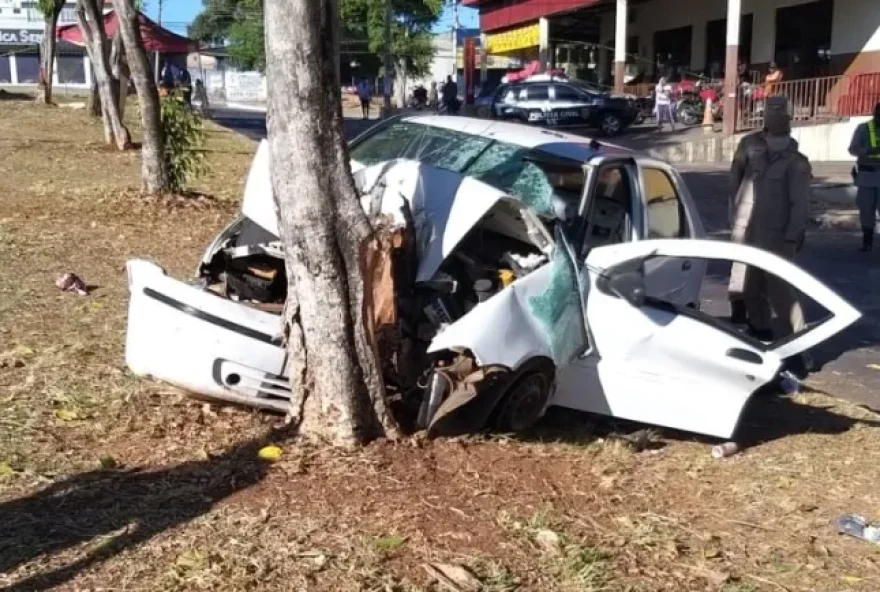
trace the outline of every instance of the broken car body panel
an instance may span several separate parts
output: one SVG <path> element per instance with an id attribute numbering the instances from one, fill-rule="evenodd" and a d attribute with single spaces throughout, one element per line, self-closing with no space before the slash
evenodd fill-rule
<path id="1" fill-rule="evenodd" d="M 685 219 L 688 239 L 703 237 L 703 228 L 686 188 L 671 166 L 648 159 L 614 155 L 591 157 L 584 167 L 583 191 L 575 217 L 545 218 L 550 202 L 545 192 L 537 206 L 464 174 L 400 158 L 365 165 L 353 161 L 355 181 L 366 212 L 386 214 L 400 224 L 412 220 L 418 258 L 417 283 L 431 290 L 441 276 L 448 292 L 437 292 L 432 303 L 431 334 L 425 338 L 427 351 L 440 361 L 446 353 L 472 355 L 479 367 L 511 370 L 509 384 L 537 363 L 553 385 L 551 404 L 720 437 L 730 437 L 752 393 L 777 377 L 783 359 L 817 344 L 854 322 L 860 314 L 820 282 L 796 266 L 769 253 L 734 244 L 700 240 L 648 240 L 658 229 L 650 225 L 643 171 L 651 169 L 669 177 L 681 203 L 667 220 Z M 210 290 L 170 278 L 157 265 L 135 259 L 127 264 L 131 293 L 126 359 L 134 374 L 153 377 L 211 398 L 285 411 L 289 395 L 280 311 L 258 310 L 235 294 L 222 296 Z M 775 344 L 761 344 L 699 313 L 699 288 L 708 258 L 743 262 L 783 277 L 825 307 L 832 315 L 802 334 Z M 212 276 L 217 254 L 246 265 L 254 255 L 276 262 L 269 275 L 286 287 L 276 208 L 271 191 L 268 143 L 259 148 L 247 182 L 241 216 L 219 235 L 205 254 L 199 275 Z M 604 167 L 619 167 L 630 179 L 629 199 L 595 195 Z M 507 277 L 474 301 L 477 281 L 460 269 Z M 585 152 L 573 142 L 571 147 L 559 141 L 554 151 Z M 456 314 L 449 316 L 443 301 L 458 298 Z M 654 202 L 665 203 L 670 193 L 652 190 Z M 440 118 L 437 125 L 460 126 Z M 409 207 L 411 219 L 402 214 L 404 205 Z M 270 301 L 278 308 L 283 297 Z M 510 123 L 501 130 L 511 135 Z M 463 406 L 454 413 L 469 413 Z"/>

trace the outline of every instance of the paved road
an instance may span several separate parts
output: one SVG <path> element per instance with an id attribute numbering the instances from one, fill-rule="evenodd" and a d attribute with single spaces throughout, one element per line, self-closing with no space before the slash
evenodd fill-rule
<path id="1" fill-rule="evenodd" d="M 880 370 L 871 369 L 870 364 L 880 364 L 880 300 L 875 295 L 880 286 L 880 251 L 866 255 L 856 251 L 860 239 L 854 231 L 816 227 L 812 229 L 799 263 L 839 292 L 864 314 L 864 318 L 842 334 L 817 348 L 813 353 L 815 361 L 823 367 L 811 377 L 810 386 L 880 410 Z M 726 234 L 726 167 L 722 165 L 690 165 L 681 167 L 687 182 L 696 200 L 707 231 L 722 239 Z M 218 109 L 214 119 L 219 123 L 255 139 L 266 137 L 265 117 L 259 113 Z M 729 270 L 723 267 L 710 267 L 703 293 L 703 306 L 713 314 L 729 315 L 726 294 L 726 280 Z M 350 139 L 375 122 L 365 122 L 358 119 L 346 119 L 346 134 Z M 837 168 L 829 166 L 829 175 L 838 176 Z M 817 176 L 823 176 L 822 165 L 817 165 Z M 820 313 L 811 307 L 810 311 L 814 317 Z"/>

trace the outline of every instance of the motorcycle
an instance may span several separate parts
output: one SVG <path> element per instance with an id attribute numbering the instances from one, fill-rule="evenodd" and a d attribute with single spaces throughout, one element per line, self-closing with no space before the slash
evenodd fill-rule
<path id="1" fill-rule="evenodd" d="M 428 95 L 427 90 L 420 86 L 413 90 L 410 96 L 408 104 L 409 108 L 420 111 L 428 105 Z"/>

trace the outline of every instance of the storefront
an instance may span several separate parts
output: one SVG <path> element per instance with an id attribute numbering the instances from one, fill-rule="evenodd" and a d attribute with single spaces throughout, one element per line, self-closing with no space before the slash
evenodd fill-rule
<path id="1" fill-rule="evenodd" d="M 43 31 L 39 29 L 0 29 L 0 85 L 9 86 L 32 86 L 38 84 L 40 79 L 40 67 L 39 46 L 43 37 Z M 53 84 L 59 86 L 77 89 L 89 87 L 90 81 L 89 61 L 83 49 L 72 44 L 60 42 L 57 47 L 57 53 Z"/>

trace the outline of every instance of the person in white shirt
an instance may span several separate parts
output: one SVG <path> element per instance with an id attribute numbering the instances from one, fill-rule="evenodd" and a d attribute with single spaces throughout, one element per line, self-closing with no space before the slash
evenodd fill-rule
<path id="1" fill-rule="evenodd" d="M 658 130 L 662 130 L 664 120 L 668 120 L 673 131 L 675 130 L 675 120 L 672 107 L 672 88 L 667 82 L 666 77 L 661 77 L 655 88 L 655 112 L 657 119 L 657 126 Z"/>

